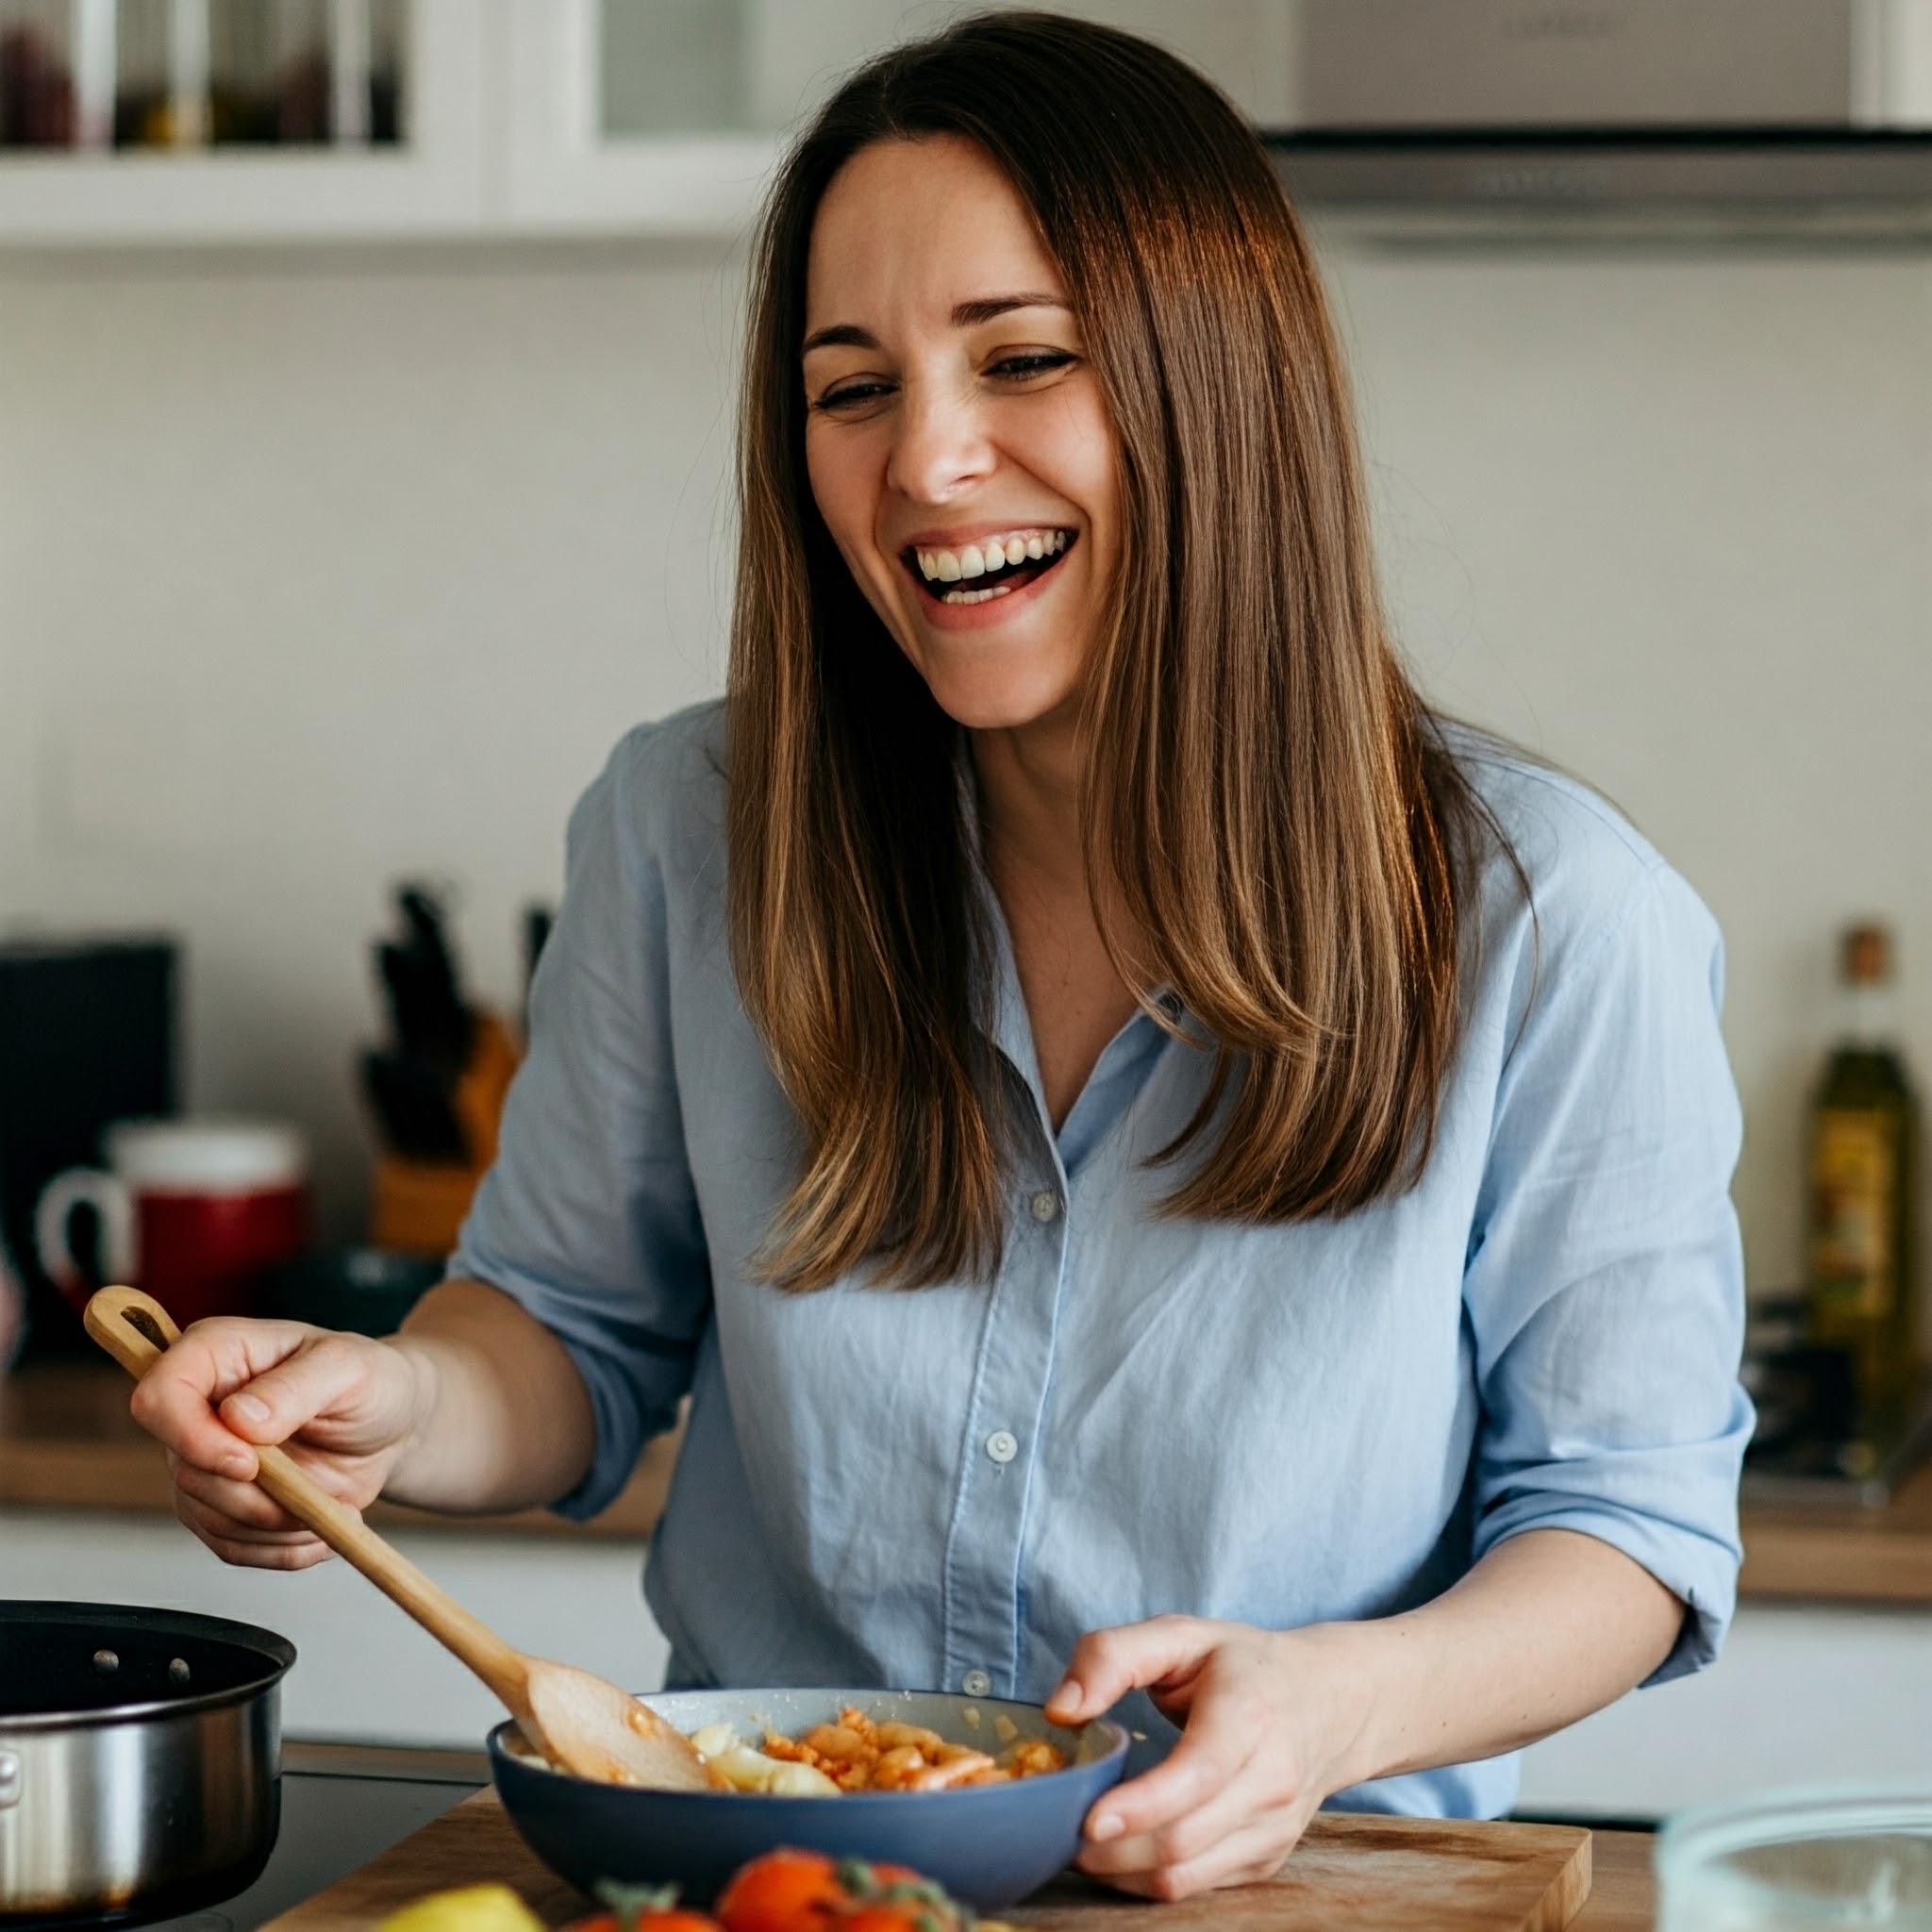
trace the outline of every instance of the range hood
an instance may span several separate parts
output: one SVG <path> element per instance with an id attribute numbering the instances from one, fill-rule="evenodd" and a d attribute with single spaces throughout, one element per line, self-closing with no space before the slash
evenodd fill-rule
<path id="1" fill-rule="evenodd" d="M 1294 99 L 1267 137 L 1293 194 L 1317 218 L 1338 216 L 1391 233 L 1534 232 L 1542 227 L 1932 237 L 1932 0 L 1299 0 Z"/>

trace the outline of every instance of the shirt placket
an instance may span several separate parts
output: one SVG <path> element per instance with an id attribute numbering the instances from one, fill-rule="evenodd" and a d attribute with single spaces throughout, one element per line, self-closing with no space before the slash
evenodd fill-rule
<path id="1" fill-rule="evenodd" d="M 1027 1499 L 1052 1363 L 1057 1303 L 1066 1262 L 1070 1220 L 1068 1180 L 1049 1141 L 1035 1132 L 1011 1179 L 1018 1196 L 1009 1214 L 1005 1254 L 989 1303 L 970 1397 L 954 1514 L 947 1543 L 943 1655 L 944 1687 L 974 1696 L 1015 1695 L 1024 1599 L 1022 1566 Z"/>

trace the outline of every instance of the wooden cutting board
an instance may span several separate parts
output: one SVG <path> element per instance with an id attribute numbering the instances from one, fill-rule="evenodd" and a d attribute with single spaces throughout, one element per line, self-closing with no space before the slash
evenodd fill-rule
<path id="1" fill-rule="evenodd" d="M 1591 1889 L 1591 1833 L 1575 1827 L 1319 1814 L 1279 1880 L 1158 1906 L 1130 1901 L 1070 1874 L 1004 1916 L 1039 1932 L 1557 1932 L 1574 1918 Z M 591 1909 L 581 1895 L 541 1865 L 517 1836 L 491 1790 L 479 1792 L 319 1895 L 271 1922 L 263 1932 L 363 1932 L 383 1916 L 422 1893 L 494 1879 L 511 1886 L 550 1926 Z"/>

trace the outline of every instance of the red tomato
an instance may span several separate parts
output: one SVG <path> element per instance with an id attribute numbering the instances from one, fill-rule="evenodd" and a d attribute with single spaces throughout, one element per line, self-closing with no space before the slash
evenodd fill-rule
<path id="1" fill-rule="evenodd" d="M 948 1932 L 959 1924 L 956 1908 L 948 1905 L 941 1907 L 908 1898 L 887 1902 L 874 1902 L 858 1905 L 839 1918 L 837 1932 Z"/>
<path id="2" fill-rule="evenodd" d="M 740 1869 L 716 1902 L 716 1913 L 725 1932 L 957 1932 L 972 1924 L 972 1915 L 947 1897 L 939 1886 L 909 1868 L 786 1849 L 770 1853 Z"/>
<path id="3" fill-rule="evenodd" d="M 726 1932 L 821 1932 L 850 1900 L 837 1861 L 821 1854 L 779 1848 L 740 1868 L 716 1901 L 715 1913 Z"/>
<path id="4" fill-rule="evenodd" d="M 865 1865 L 855 1860 L 840 1869 L 852 1901 L 839 1919 L 835 1932 L 964 1932 L 974 1924 L 974 1914 L 948 1896 L 939 1884 L 901 1866 Z"/>

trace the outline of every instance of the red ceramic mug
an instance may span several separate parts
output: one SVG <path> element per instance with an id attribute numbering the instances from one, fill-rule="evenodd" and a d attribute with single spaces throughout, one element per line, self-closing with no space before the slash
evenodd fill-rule
<path id="1" fill-rule="evenodd" d="M 110 1279 L 136 1284 L 159 1301 L 181 1326 L 209 1315 L 253 1313 L 259 1278 L 269 1268 L 298 1254 L 308 1241 L 308 1152 L 298 1132 L 283 1124 L 240 1121 L 187 1120 L 122 1123 L 107 1130 L 107 1171 L 74 1168 L 49 1181 L 37 1208 L 36 1235 L 41 1263 L 67 1299 L 79 1309 L 92 1290 L 72 1250 L 71 1223 L 75 1208 L 89 1205 L 99 1214 L 101 1262 Z"/>

